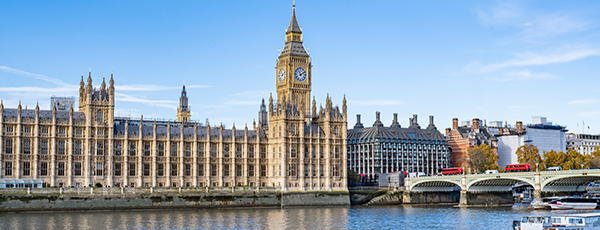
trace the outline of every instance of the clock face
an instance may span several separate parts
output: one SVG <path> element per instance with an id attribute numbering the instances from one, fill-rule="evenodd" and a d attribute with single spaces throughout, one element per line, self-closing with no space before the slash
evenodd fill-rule
<path id="1" fill-rule="evenodd" d="M 305 70 L 302 68 L 300 67 L 296 69 L 294 73 L 295 77 L 298 81 L 302 81 L 301 82 L 305 80 L 307 76 L 307 74 Z"/>
<path id="2" fill-rule="evenodd" d="M 279 74 L 279 78 L 280 82 L 283 82 L 285 79 L 285 75 L 286 73 L 284 69 L 282 69 L 284 68 L 280 69 Z"/>

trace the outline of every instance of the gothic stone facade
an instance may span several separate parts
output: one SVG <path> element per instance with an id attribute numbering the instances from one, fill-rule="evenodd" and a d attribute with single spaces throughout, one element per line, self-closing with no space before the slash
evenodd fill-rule
<path id="1" fill-rule="evenodd" d="M 227 187 L 240 185 L 270 187 L 280 187 L 286 191 L 346 190 L 346 102 L 344 97 L 342 109 L 334 105 L 328 95 L 324 108 L 317 109 L 315 98 L 309 107 L 311 87 L 311 64 L 309 56 L 302 45 L 302 32 L 297 23 L 294 8 L 292 18 L 286 33 L 285 47 L 278 58 L 276 76 L 278 100 L 274 101 L 272 94 L 267 107 L 263 99 L 260 109 L 258 125 L 254 125 L 253 130 L 217 127 L 190 122 L 191 113 L 187 104 L 188 98 L 184 87 L 177 112 L 177 122 L 172 122 L 114 117 L 114 82 L 112 74 L 108 87 L 103 80 L 101 88 L 93 88 L 91 72 L 85 85 L 82 75 L 79 92 L 79 111 L 63 111 L 57 110 L 23 109 L 20 104 L 16 109 L 5 108 L 0 103 L 0 131 L 0 178 L 25 179 L 41 179 L 46 185 L 67 187 L 108 186 L 160 187 L 199 186 L 222 186 Z"/>

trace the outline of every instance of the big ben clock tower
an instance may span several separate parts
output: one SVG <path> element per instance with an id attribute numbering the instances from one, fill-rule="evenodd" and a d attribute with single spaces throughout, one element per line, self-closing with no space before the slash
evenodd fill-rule
<path id="1" fill-rule="evenodd" d="M 302 30 L 298 24 L 295 13 L 295 3 L 293 9 L 293 14 L 289 26 L 286 31 L 286 35 L 285 46 L 279 55 L 276 67 L 277 95 L 278 100 L 285 100 L 294 103 L 306 113 L 310 110 L 311 74 L 311 64 L 309 54 L 305 49 L 302 42 Z"/>

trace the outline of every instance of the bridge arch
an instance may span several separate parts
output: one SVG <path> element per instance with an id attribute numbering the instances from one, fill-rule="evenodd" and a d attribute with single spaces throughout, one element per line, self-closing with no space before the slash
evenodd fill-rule
<path id="1" fill-rule="evenodd" d="M 488 177 L 474 178 L 468 181 L 466 187 L 468 192 L 475 191 L 511 191 L 513 186 L 518 183 L 521 182 L 531 185 L 533 187 L 535 184 L 533 178 L 524 178 L 522 177 L 503 174 L 504 175 L 497 175 L 494 177 Z"/>
<path id="2" fill-rule="evenodd" d="M 454 191 L 457 186 L 463 189 L 460 183 L 460 180 L 451 180 L 447 179 L 437 180 L 437 177 L 436 179 L 430 180 L 425 180 L 416 182 L 410 186 L 410 191 L 424 191 L 422 192 L 429 191 Z"/>
<path id="3" fill-rule="evenodd" d="M 600 174 L 591 174 L 584 173 L 584 174 L 575 176 L 570 174 L 553 176 L 542 176 L 541 181 L 541 190 L 544 192 L 550 192 L 577 191 L 581 192 L 586 191 L 586 186 L 590 183 L 595 181 L 600 180 Z"/>

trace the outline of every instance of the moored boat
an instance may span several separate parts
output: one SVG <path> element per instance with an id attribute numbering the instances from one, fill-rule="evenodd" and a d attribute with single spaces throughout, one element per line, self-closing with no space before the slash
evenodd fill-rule
<path id="1" fill-rule="evenodd" d="M 598 206 L 599 201 L 600 203 L 600 199 L 594 198 L 588 198 L 568 197 L 562 197 L 564 198 L 559 198 L 555 200 L 548 202 L 548 205 L 554 210 L 563 210 L 570 209 L 583 210 L 587 210 L 596 209 Z"/>
<path id="2" fill-rule="evenodd" d="M 532 201 L 530 204 L 533 208 L 537 210 L 540 209 L 551 209 L 551 208 L 548 203 L 554 200 L 561 198 L 562 197 L 558 197 L 554 196 L 555 197 L 550 197 L 538 198 Z"/>
<path id="3" fill-rule="evenodd" d="M 569 230 L 573 229 L 582 230 L 600 230 L 600 213 L 588 213 L 584 214 L 571 214 L 552 216 L 526 216 L 521 218 L 521 220 L 517 220 L 513 221 L 513 230 Z"/>

